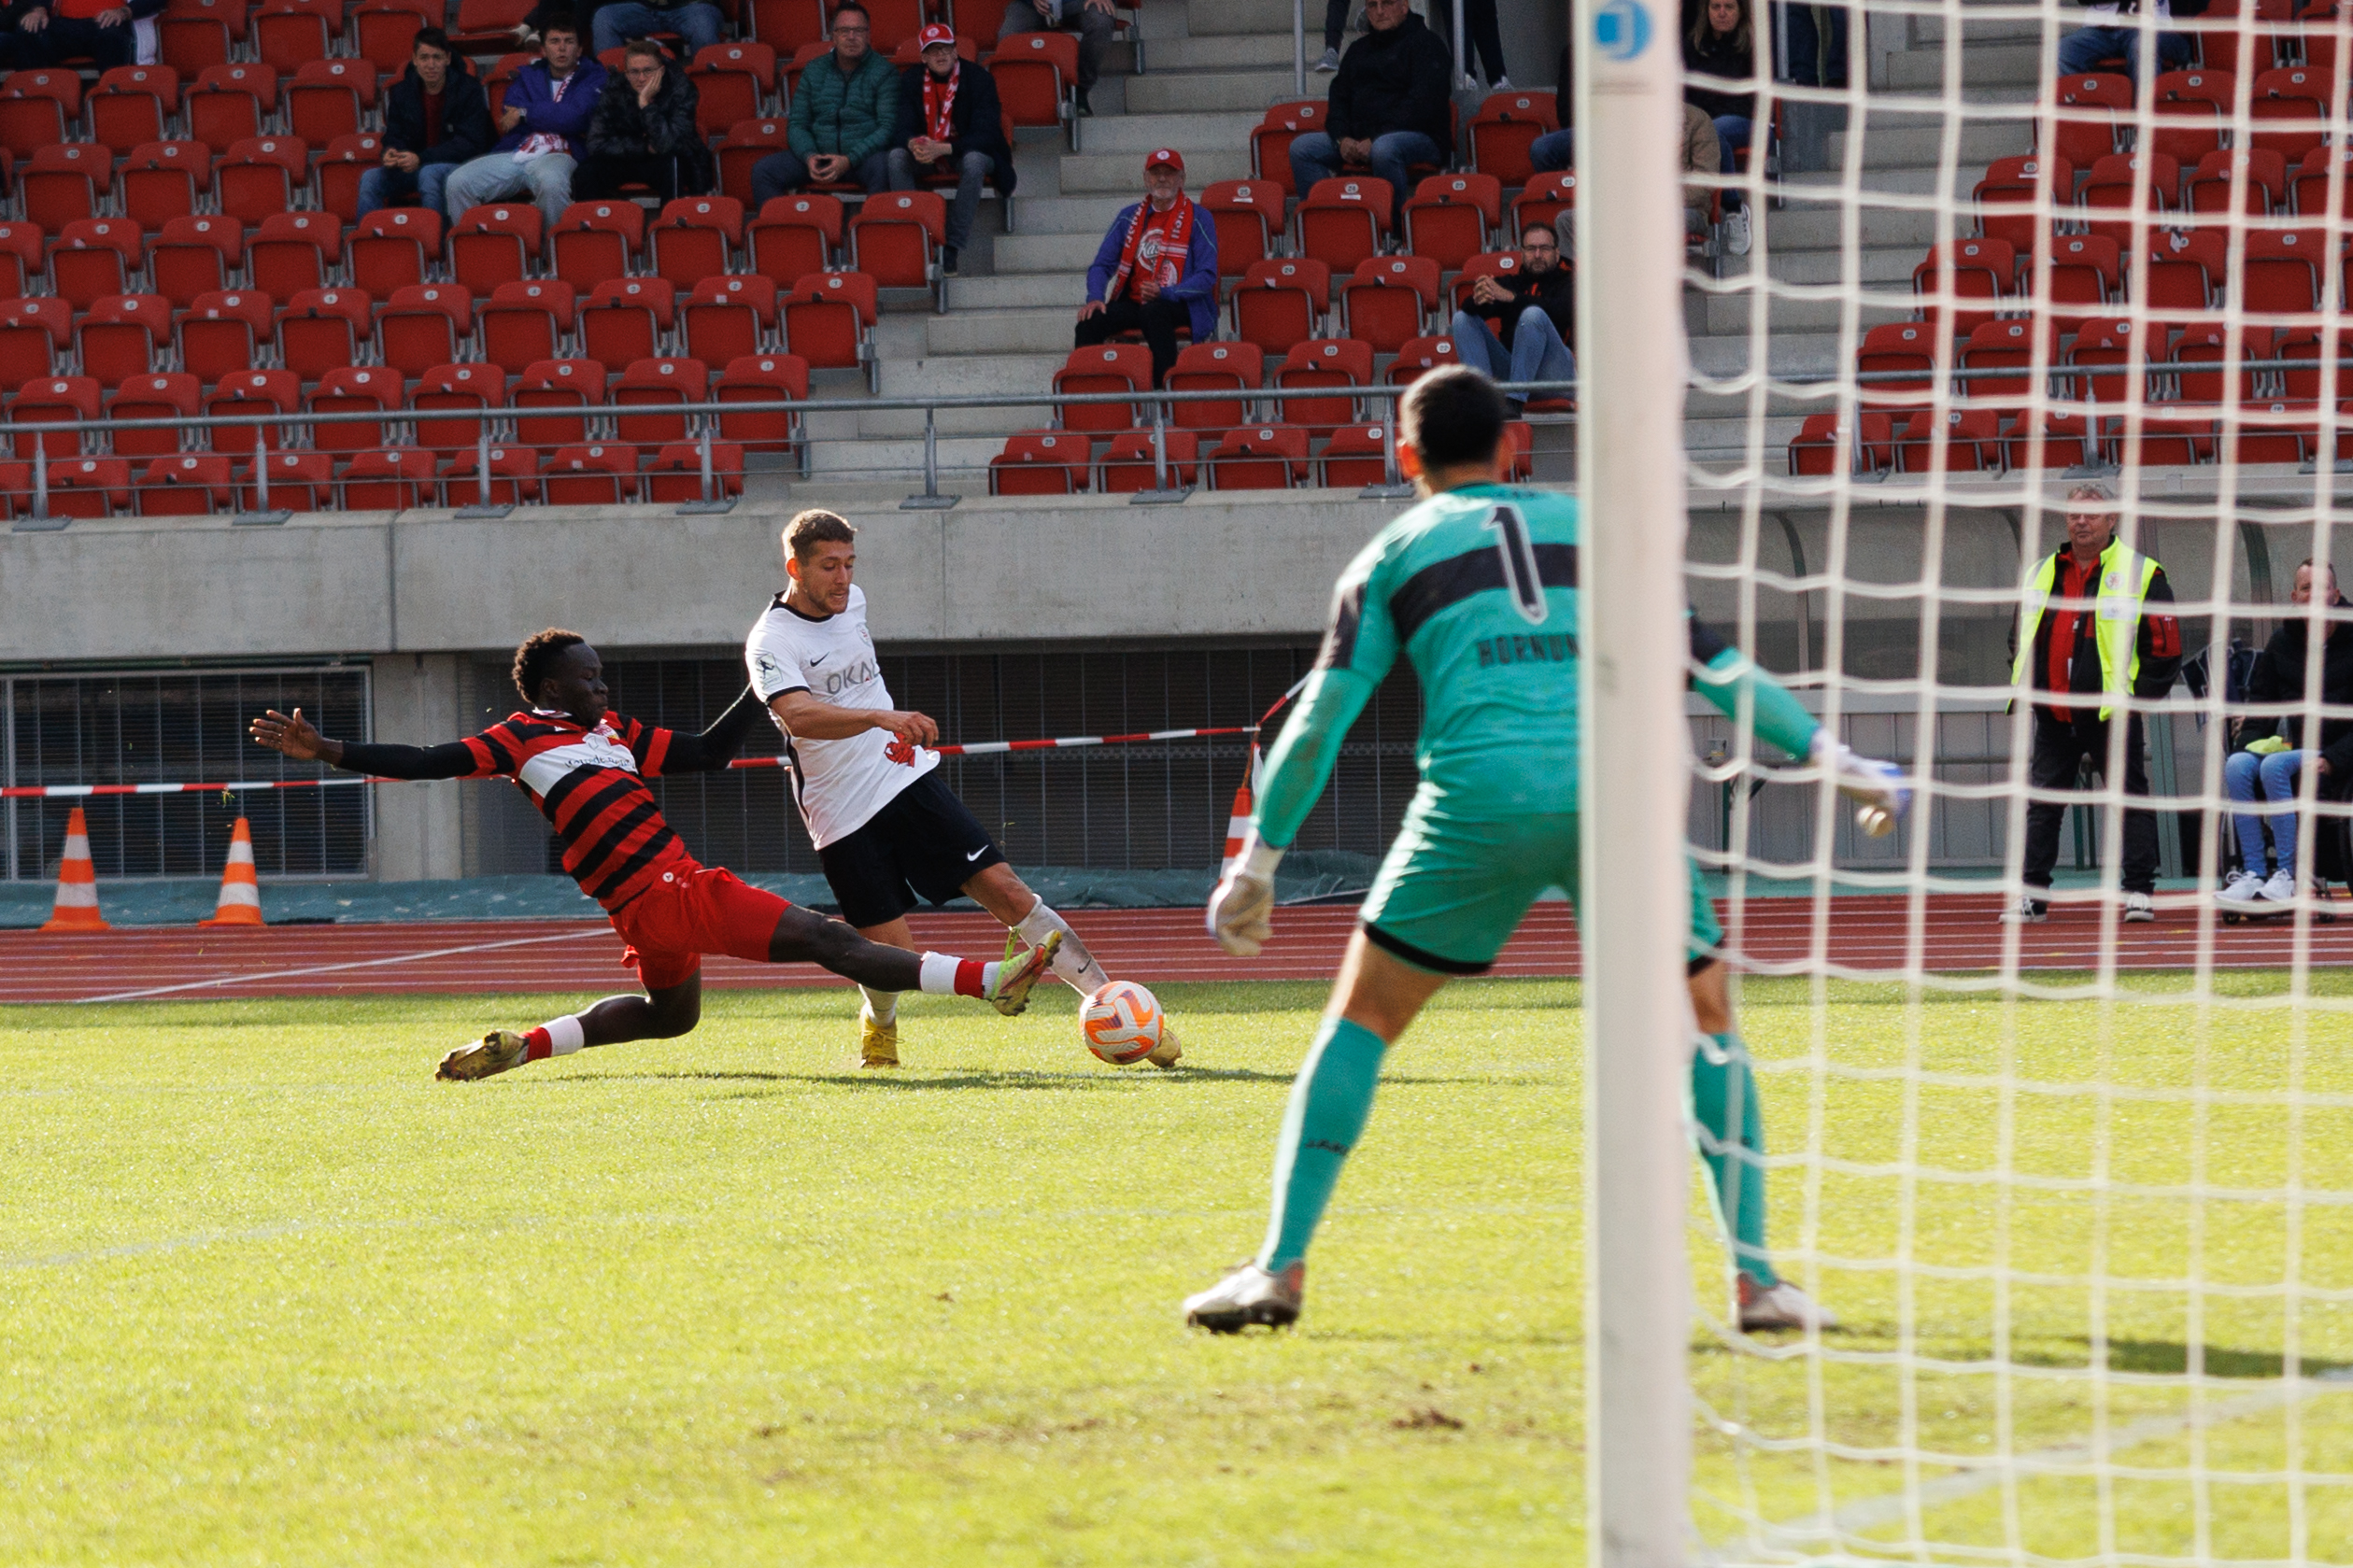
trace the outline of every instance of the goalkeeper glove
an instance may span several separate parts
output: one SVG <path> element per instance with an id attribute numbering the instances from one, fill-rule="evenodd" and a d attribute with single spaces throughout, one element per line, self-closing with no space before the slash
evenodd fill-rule
<path id="1" fill-rule="evenodd" d="M 1244 957 L 1256 955 L 1271 936 L 1270 911 L 1273 906 L 1273 873 L 1284 851 L 1261 842 L 1254 826 L 1245 841 L 1243 849 L 1212 894 L 1207 911 L 1207 928 L 1227 954 Z"/>
<path id="2" fill-rule="evenodd" d="M 1813 747 L 1813 761 L 1827 764 L 1832 784 L 1844 794 L 1857 801 L 1856 823 L 1867 836 L 1876 838 L 1887 836 L 1909 809 L 1913 792 L 1904 782 L 1904 771 L 1892 764 L 1860 756 L 1842 743 L 1831 740 L 1827 730 L 1818 731 Z"/>

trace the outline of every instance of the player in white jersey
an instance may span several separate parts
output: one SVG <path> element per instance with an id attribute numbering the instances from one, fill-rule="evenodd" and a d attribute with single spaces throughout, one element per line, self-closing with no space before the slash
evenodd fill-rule
<path id="1" fill-rule="evenodd" d="M 747 636 L 745 655 L 753 687 L 784 732 L 794 797 L 844 920 L 872 941 L 914 950 L 905 915 L 922 900 L 942 904 L 963 893 L 1035 945 L 1042 932 L 1061 932 L 1054 970 L 1084 997 L 1109 979 L 1073 929 L 1018 877 L 987 833 L 939 775 L 938 725 L 924 713 L 894 709 L 866 624 L 864 593 L 854 585 L 855 530 L 829 511 L 808 510 L 792 518 L 782 538 L 789 588 L 778 595 Z M 870 1068 L 899 1066 L 895 994 L 862 987 L 861 1063 Z M 1182 1052 L 1173 1033 L 1165 1031 L 1153 1063 L 1171 1067 Z"/>

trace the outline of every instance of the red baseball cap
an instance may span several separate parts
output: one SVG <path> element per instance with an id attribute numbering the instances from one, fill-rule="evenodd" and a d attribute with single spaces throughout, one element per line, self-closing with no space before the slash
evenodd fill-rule
<path id="1" fill-rule="evenodd" d="M 919 52 L 937 45 L 954 46 L 957 41 L 951 27 L 942 23 L 934 23 L 925 26 L 919 35 Z"/>
<path id="2" fill-rule="evenodd" d="M 1144 167 L 1146 171 L 1161 167 L 1172 168 L 1182 175 L 1184 170 L 1184 164 L 1181 153 L 1172 148 L 1163 148 L 1152 151 L 1145 160 Z"/>

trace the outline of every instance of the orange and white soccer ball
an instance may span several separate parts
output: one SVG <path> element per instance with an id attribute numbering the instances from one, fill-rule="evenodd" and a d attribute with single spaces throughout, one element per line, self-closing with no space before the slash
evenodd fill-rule
<path id="1" fill-rule="evenodd" d="M 1141 1061 L 1160 1046 L 1164 1019 L 1159 1005 L 1150 990 L 1129 981 L 1109 981 L 1087 996 L 1081 1009 L 1082 1026 L 1089 1052 L 1109 1064 L 1126 1066 Z"/>

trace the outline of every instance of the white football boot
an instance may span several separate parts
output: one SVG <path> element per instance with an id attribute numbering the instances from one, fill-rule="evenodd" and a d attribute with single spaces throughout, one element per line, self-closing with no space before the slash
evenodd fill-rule
<path id="1" fill-rule="evenodd" d="M 1233 1270 L 1217 1285 L 1188 1297 L 1184 1305 L 1187 1324 L 1224 1334 L 1237 1333 L 1254 1322 L 1276 1330 L 1294 1324 L 1302 1310 L 1304 1264 L 1295 1264 L 1277 1274 L 1252 1263 Z"/>
<path id="2" fill-rule="evenodd" d="M 1768 1288 L 1760 1287 L 1745 1274 L 1738 1276 L 1739 1326 L 1743 1332 L 1814 1329 L 1822 1332 L 1836 1330 L 1840 1325 L 1835 1314 L 1813 1301 L 1794 1284 L 1784 1279 Z"/>

